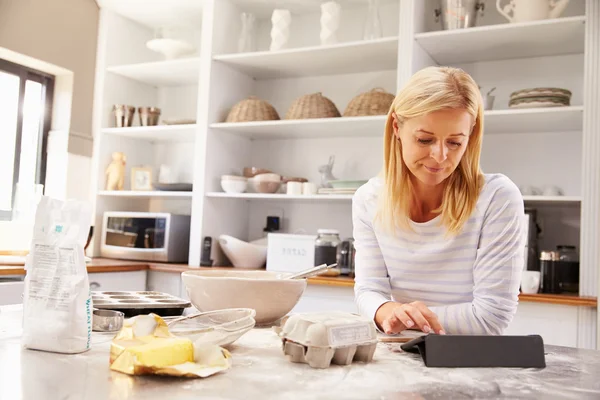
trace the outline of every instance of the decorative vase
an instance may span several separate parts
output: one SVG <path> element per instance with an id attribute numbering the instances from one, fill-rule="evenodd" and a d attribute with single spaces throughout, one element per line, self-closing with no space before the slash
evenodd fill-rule
<path id="1" fill-rule="evenodd" d="M 320 39 L 322 45 L 330 45 L 338 43 L 337 34 L 340 23 L 340 17 L 341 7 L 339 3 L 335 1 L 329 1 L 321 5 L 321 12 L 320 25 L 321 23 Z"/>
<path id="2" fill-rule="evenodd" d="M 241 14 L 241 21 L 242 25 L 240 34 L 238 42 L 238 52 L 251 52 L 255 51 L 255 26 L 256 18 L 254 14 L 245 12 Z"/>
<path id="3" fill-rule="evenodd" d="M 363 40 L 372 40 L 377 39 L 382 37 L 382 30 L 381 23 L 379 15 L 379 0 L 369 0 L 368 11 L 363 33 Z"/>
<path id="4" fill-rule="evenodd" d="M 290 32 L 291 18 L 291 14 L 289 10 L 279 9 L 274 9 L 271 20 L 272 22 L 271 37 L 271 41 L 270 50 L 273 51 L 281 50 L 286 48 L 288 43 Z"/>

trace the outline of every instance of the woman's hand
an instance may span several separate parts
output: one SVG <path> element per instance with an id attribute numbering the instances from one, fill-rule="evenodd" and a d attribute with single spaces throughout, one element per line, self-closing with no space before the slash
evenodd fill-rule
<path id="1" fill-rule="evenodd" d="M 433 332 L 439 334 L 446 334 L 437 317 L 424 303 L 418 301 L 404 304 L 393 302 L 389 302 L 382 305 L 377 311 L 375 317 L 375 321 L 380 328 L 387 334 L 394 334 L 399 333 L 407 329 L 417 328 L 426 333 Z"/>

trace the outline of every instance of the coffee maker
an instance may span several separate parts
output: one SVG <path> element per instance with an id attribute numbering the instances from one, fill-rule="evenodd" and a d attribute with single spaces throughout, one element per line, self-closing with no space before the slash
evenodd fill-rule
<path id="1" fill-rule="evenodd" d="M 524 266 L 524 270 L 535 271 L 540 271 L 538 241 L 540 230 L 537 221 L 537 210 L 533 208 L 525 208 L 525 230 L 524 234 L 526 239 L 524 253 L 525 251 L 524 257 L 525 261 Z"/>

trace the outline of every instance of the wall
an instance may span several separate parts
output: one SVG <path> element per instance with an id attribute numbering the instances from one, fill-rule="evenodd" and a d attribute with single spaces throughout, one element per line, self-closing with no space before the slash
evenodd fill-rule
<path id="1" fill-rule="evenodd" d="M 69 144 L 69 152 L 89 157 L 92 153 L 91 129 L 98 21 L 99 10 L 95 0 L 0 0 L 0 46 L 14 51 L 71 70 L 74 75 L 73 96 Z"/>

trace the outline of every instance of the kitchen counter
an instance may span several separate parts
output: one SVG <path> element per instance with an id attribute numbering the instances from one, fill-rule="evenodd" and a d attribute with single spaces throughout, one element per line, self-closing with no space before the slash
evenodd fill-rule
<path id="1" fill-rule="evenodd" d="M 588 399 L 600 397 L 600 352 L 580 349 L 546 346 L 546 369 L 460 369 L 426 368 L 419 356 L 402 352 L 397 344 L 379 344 L 372 364 L 355 363 L 350 366 L 333 366 L 324 370 L 311 369 L 308 365 L 289 363 L 282 353 L 280 340 L 271 329 L 253 329 L 230 347 L 234 366 L 229 370 L 205 379 L 188 379 L 152 376 L 130 376 L 109 370 L 108 359 L 111 334 L 92 332 L 92 350 L 78 355 L 67 355 L 22 349 L 20 343 L 22 306 L 8 306 L 0 309 L 0 397 L 8 399 L 36 400 L 41 399 L 132 400 L 195 399 L 199 398 L 222 399 L 278 399 L 282 398 L 305 399 L 376 399 L 483 398 L 518 398 L 523 399 L 566 398 Z"/>
<path id="2" fill-rule="evenodd" d="M 142 261 L 114 260 L 116 259 L 95 258 L 87 264 L 88 272 L 92 273 L 149 270 L 165 272 L 180 273 L 189 270 L 202 270 L 229 269 L 232 267 L 201 267 L 197 268 L 184 264 L 176 264 L 154 263 Z M 520 294 L 519 301 L 552 304 L 557 304 L 574 306 L 597 307 L 597 299 L 593 297 L 582 297 L 574 295 L 525 294 Z M 354 279 L 344 276 L 337 277 L 316 277 L 308 279 L 308 283 L 314 285 L 321 285 L 341 287 L 346 287 L 350 288 L 354 286 Z M 25 275 L 25 271 L 21 265 L 3 265 L 0 260 L 0 276 L 7 275 Z"/>

